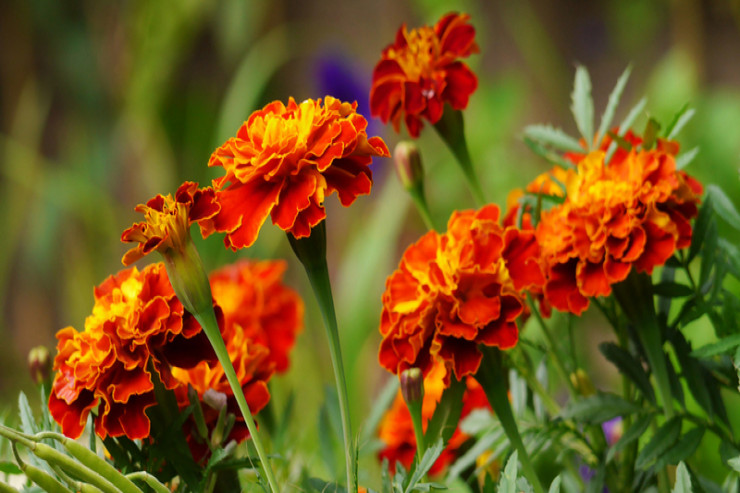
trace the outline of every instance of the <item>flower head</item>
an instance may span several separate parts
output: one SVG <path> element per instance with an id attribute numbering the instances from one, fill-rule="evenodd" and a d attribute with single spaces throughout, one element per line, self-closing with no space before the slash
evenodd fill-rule
<path id="1" fill-rule="evenodd" d="M 124 231 L 121 238 L 123 242 L 133 242 L 138 244 L 127 252 L 121 262 L 126 266 L 130 265 L 153 251 L 158 251 L 164 254 L 171 250 L 182 251 L 185 247 L 185 243 L 190 241 L 189 227 L 192 223 L 208 219 L 218 212 L 219 206 L 214 200 L 215 196 L 213 189 L 209 188 L 199 189 L 197 183 L 185 182 L 177 190 L 174 198 L 170 195 L 164 196 L 158 195 L 151 199 L 145 204 L 138 205 L 135 210 L 145 215 L 145 221 L 136 224 Z"/>
<path id="2" fill-rule="evenodd" d="M 413 426 L 412 419 L 400 390 L 381 422 L 378 431 L 380 440 L 385 444 L 378 455 L 380 460 L 388 459 L 390 472 L 395 473 L 396 462 L 400 462 L 407 469 L 412 465 L 416 452 L 416 442 Z M 422 406 L 422 426 L 425 431 L 445 388 L 446 370 L 444 365 L 440 362 L 434 365 L 424 380 L 424 396 Z M 468 377 L 466 381 L 467 388 L 463 396 L 463 406 L 460 418 L 461 420 L 475 409 L 490 409 L 485 393 L 481 387 L 472 377 Z M 453 434 L 445 449 L 430 470 L 430 475 L 437 475 L 456 459 L 460 447 L 469 437 L 458 428 Z"/>
<path id="3" fill-rule="evenodd" d="M 184 310 L 171 287 L 163 264 L 152 264 L 140 272 L 134 266 L 106 279 L 94 292 L 95 302 L 92 314 L 86 319 L 84 331 L 78 332 L 71 326 L 57 332 L 57 355 L 54 362 L 55 377 L 49 401 L 50 413 L 60 425 L 65 435 L 76 438 L 82 433 L 90 412 L 97 408 L 94 427 L 100 437 L 125 435 L 133 440 L 150 436 L 150 423 L 145 410 L 156 404 L 154 393 L 154 379 L 160 379 L 166 388 L 172 389 L 180 385 L 171 375 L 172 366 L 191 366 L 202 360 L 214 360 L 215 356 L 210 348 L 200 327 L 191 315 Z"/>
<path id="4" fill-rule="evenodd" d="M 252 114 L 236 134 L 212 154 L 208 166 L 221 166 L 227 174 L 213 182 L 220 211 L 200 225 L 204 237 L 216 231 L 226 233 L 225 244 L 234 250 L 252 245 L 268 215 L 276 225 L 297 238 L 309 237 L 312 228 L 325 218 L 324 199 L 336 191 L 343 206 L 348 206 L 360 195 L 369 194 L 372 183 L 372 174 L 369 167 L 373 156 L 390 156 L 385 143 L 378 137 L 367 138 L 367 120 L 356 112 L 356 106 L 328 96 L 323 100 L 307 100 L 299 104 L 291 98 L 286 106 L 277 100 Z"/>
<path id="5" fill-rule="evenodd" d="M 422 117 L 434 125 L 442 117 L 445 102 L 458 111 L 467 107 L 469 97 L 477 87 L 477 77 L 460 59 L 479 52 L 475 39 L 475 29 L 468 22 L 470 16 L 466 14 L 450 13 L 439 20 L 434 27 L 426 26 L 409 31 L 404 23 L 399 29 L 394 43 L 384 49 L 380 60 L 374 69 L 370 97 L 371 115 L 380 117 L 385 124 L 390 120 L 397 132 L 403 117 L 411 137 L 418 137 L 423 124 Z"/>
<path id="6" fill-rule="evenodd" d="M 453 213 L 445 234 L 430 231 L 406 250 L 398 268 L 387 280 L 383 301 L 380 330 L 382 337 L 379 358 L 381 365 L 395 374 L 411 367 L 418 367 L 427 375 L 436 360 L 443 360 L 459 380 L 478 371 L 482 355 L 478 348 L 479 344 L 511 349 L 518 341 L 517 317 L 522 313 L 524 304 L 522 290 L 531 286 L 541 285 L 544 280 L 537 260 L 539 253 L 533 231 L 521 231 L 513 227 L 503 228 L 499 223 L 499 209 L 493 204 L 476 211 L 471 210 Z"/>
<path id="7" fill-rule="evenodd" d="M 588 307 L 590 296 L 609 296 L 613 284 L 625 279 L 634 267 L 637 271 L 650 273 L 669 259 L 676 250 L 688 246 L 691 241 L 692 230 L 689 220 L 695 216 L 702 188 L 697 181 L 675 168 L 676 143 L 659 141 L 657 149 L 620 151 L 605 165 L 605 154 L 601 149 L 577 157 L 577 170 L 570 173 L 565 181 L 566 195 L 564 202 L 542 213 L 535 232 L 541 247 L 547 278 L 544 291 L 547 301 L 558 309 L 579 314 Z M 633 135 L 630 140 L 640 143 Z"/>

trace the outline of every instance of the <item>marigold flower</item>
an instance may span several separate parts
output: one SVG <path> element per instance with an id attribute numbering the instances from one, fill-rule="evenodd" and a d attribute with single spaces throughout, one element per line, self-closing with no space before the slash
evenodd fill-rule
<path id="1" fill-rule="evenodd" d="M 477 371 L 482 357 L 477 345 L 497 346 L 504 349 L 513 347 L 518 341 L 517 317 L 522 313 L 524 304 L 522 290 L 531 286 L 541 285 L 544 280 L 538 261 L 539 251 L 533 231 L 522 231 L 512 227 L 504 228 L 499 223 L 499 208 L 493 204 L 476 211 L 471 210 L 453 213 L 445 234 L 430 231 L 405 251 L 398 269 L 387 279 L 380 328 L 382 338 L 379 357 L 381 365 L 395 374 L 411 367 L 418 367 L 427 375 L 434 361 L 441 358 L 459 380 Z"/>
<path id="2" fill-rule="evenodd" d="M 426 26 L 408 31 L 405 24 L 399 28 L 394 43 L 384 49 L 380 60 L 374 69 L 370 97 L 371 116 L 380 117 L 384 123 L 391 121 L 395 130 L 399 131 L 401 118 L 403 118 L 412 137 L 418 137 L 423 124 L 422 117 L 435 125 L 442 116 L 445 103 L 449 103 L 455 110 L 466 109 L 470 95 L 477 89 L 477 77 L 460 59 L 480 51 L 475 41 L 475 29 L 468 22 L 470 16 L 466 14 L 450 13 L 439 20 L 434 27 Z"/>
<path id="3" fill-rule="evenodd" d="M 198 183 L 185 182 L 177 190 L 174 198 L 170 195 L 164 196 L 158 195 L 151 199 L 145 204 L 138 205 L 134 210 L 145 214 L 145 221 L 136 224 L 124 231 L 121 238 L 123 242 L 133 242 L 138 244 L 126 252 L 121 262 L 126 266 L 130 265 L 155 250 L 165 255 L 170 250 L 180 251 L 184 250 L 186 242 L 190 241 L 189 229 L 192 223 L 208 219 L 218 212 L 219 206 L 215 201 L 214 190 L 210 188 L 198 189 Z"/>
<path id="4" fill-rule="evenodd" d="M 369 166 L 373 156 L 389 157 L 389 152 L 381 137 L 368 138 L 366 132 L 367 120 L 356 112 L 356 103 L 346 103 L 329 96 L 323 100 L 307 100 L 299 104 L 291 98 L 287 105 L 276 101 L 253 113 L 236 134 L 212 154 L 208 166 L 222 166 L 227 174 L 213 182 L 220 211 L 200 224 L 202 233 L 207 236 L 216 231 L 226 233 L 225 244 L 234 250 L 252 245 L 268 215 L 276 225 L 296 238 L 309 237 L 312 228 L 325 218 L 324 199 L 336 191 L 343 206 L 348 206 L 360 195 L 369 194 L 372 183 L 372 174 Z"/>
<path id="5" fill-rule="evenodd" d="M 169 390 L 179 385 L 169 372 L 172 365 L 188 367 L 201 360 L 216 359 L 201 328 L 176 297 L 168 279 L 162 263 L 148 266 L 140 272 L 135 268 L 126 269 L 108 278 L 94 290 L 95 303 L 92 314 L 85 320 L 85 331 L 79 332 L 70 326 L 57 332 L 58 346 L 54 366 L 56 373 L 49 400 L 50 413 L 61 426 L 65 435 L 76 438 L 82 433 L 89 413 L 96 408 L 95 429 L 100 437 L 125 435 L 133 440 L 150 436 L 150 423 L 145 410 L 156 404 L 153 379 L 158 377 Z"/>
<path id="6" fill-rule="evenodd" d="M 378 432 L 380 439 L 385 445 L 378 455 L 381 461 L 387 458 L 389 462 L 389 470 L 395 474 L 396 462 L 400 462 L 407 469 L 412 465 L 416 452 L 416 442 L 411 415 L 400 391 L 381 421 Z M 444 365 L 441 361 L 434 365 L 424 380 L 424 397 L 422 407 L 422 426 L 425 431 L 445 388 L 446 370 Z M 490 409 L 485 393 L 480 385 L 471 376 L 466 379 L 467 388 L 463 396 L 463 405 L 460 420 L 476 409 Z M 445 449 L 429 471 L 430 475 L 436 475 L 440 473 L 457 458 L 458 450 L 469 437 L 458 428 L 453 434 Z"/>
<path id="7" fill-rule="evenodd" d="M 293 347 L 297 333 L 303 329 L 303 302 L 297 293 L 282 284 L 282 277 L 288 265 L 283 261 L 259 261 L 242 260 L 211 273 L 210 278 L 214 300 L 223 312 L 222 336 L 251 412 L 256 415 L 269 401 L 270 395 L 267 384 L 274 371 L 285 372 L 289 366 L 288 353 Z M 238 417 L 237 421 L 228 438 L 240 442 L 249 436 L 246 425 L 239 415 L 237 404 L 221 365 L 202 362 L 195 367 L 188 369 L 173 368 L 173 376 L 183 384 L 177 391 L 181 407 L 189 405 L 186 389 L 189 383 L 202 399 L 208 391 L 215 391 L 228 396 L 228 409 Z M 218 418 L 218 410 L 203 405 L 207 425 L 212 429 Z M 197 460 L 206 455 L 208 449 L 190 440 L 192 451 Z"/>
<path id="8" fill-rule="evenodd" d="M 676 143 L 660 141 L 656 149 L 622 151 L 605 165 L 605 153 L 601 150 L 577 157 L 577 172 L 571 173 L 566 182 L 567 198 L 562 204 L 543 212 L 536 230 L 546 268 L 547 279 L 544 289 L 546 300 L 558 309 L 579 314 L 588 307 L 590 296 L 609 296 L 613 284 L 625 279 L 633 268 L 648 273 L 671 257 L 676 249 L 684 248 L 691 243 L 692 229 L 689 220 L 696 216 L 702 188 L 697 181 L 675 168 Z"/>

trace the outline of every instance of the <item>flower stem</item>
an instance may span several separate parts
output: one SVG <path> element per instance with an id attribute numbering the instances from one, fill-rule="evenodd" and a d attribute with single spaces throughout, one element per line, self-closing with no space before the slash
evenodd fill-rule
<path id="1" fill-rule="evenodd" d="M 536 493 L 543 493 L 544 491 L 519 432 L 509 401 L 507 383 L 508 379 L 503 364 L 501 352 L 497 347 L 485 348 L 480 370 L 476 373 L 476 378 L 481 385 L 512 446 L 518 451 L 519 460 L 526 478 L 530 483 Z"/>
<path id="2" fill-rule="evenodd" d="M 424 192 L 423 184 L 418 184 L 420 185 L 407 189 L 417 209 L 420 214 L 425 225 L 430 230 L 434 230 L 436 229 L 430 213 Z"/>
<path id="3" fill-rule="evenodd" d="M 442 118 L 434 125 L 440 135 L 449 147 L 460 165 L 465 176 L 477 205 L 482 207 L 486 202 L 482 189 L 474 169 L 464 134 L 464 122 L 461 110 L 455 110 L 447 104 L 445 107 Z"/>
<path id="4" fill-rule="evenodd" d="M 224 370 L 225 375 L 235 397 L 250 434 L 251 438 L 256 450 L 270 488 L 273 493 L 280 493 L 279 489 L 267 455 L 257 433 L 257 428 L 229 355 L 224 341 L 220 333 L 214 311 L 210 309 L 193 315 L 203 328 Z"/>
<path id="5" fill-rule="evenodd" d="M 303 265 L 317 301 L 321 312 L 327 336 L 339 402 L 344 442 L 348 492 L 357 493 L 354 470 L 354 456 L 352 442 L 352 436 L 346 380 L 341 351 L 338 327 L 332 293 L 326 257 L 326 237 L 325 220 L 318 225 L 314 227 L 310 237 L 298 239 L 288 232 L 288 239 L 296 255 Z"/>

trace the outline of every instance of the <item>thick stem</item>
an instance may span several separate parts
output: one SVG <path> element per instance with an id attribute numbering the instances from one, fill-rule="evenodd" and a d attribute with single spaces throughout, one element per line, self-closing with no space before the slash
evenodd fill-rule
<path id="1" fill-rule="evenodd" d="M 460 165 L 468 183 L 475 200 L 478 206 L 482 206 L 486 203 L 482 189 L 474 169 L 464 134 L 464 124 L 462 112 L 446 105 L 442 117 L 434 126 L 442 138 L 450 148 L 453 154 Z"/>
<path id="2" fill-rule="evenodd" d="M 501 352 L 498 348 L 493 347 L 484 349 L 484 355 L 480 369 L 475 377 L 481 385 L 512 446 L 516 449 L 526 478 L 532 485 L 535 493 L 543 493 L 544 491 L 519 432 L 511 407 L 508 395 L 507 376 L 503 364 Z"/>
<path id="3" fill-rule="evenodd" d="M 194 314 L 195 318 L 202 326 L 224 370 L 225 375 L 235 397 L 248 429 L 270 488 L 273 493 L 280 493 L 279 489 L 267 455 L 257 433 L 257 428 L 232 363 L 223 339 L 220 333 L 214 311 L 210 310 L 205 310 L 198 314 Z"/>
<path id="4" fill-rule="evenodd" d="M 341 351 L 338 327 L 326 258 L 326 239 L 325 222 L 322 222 L 313 228 L 311 236 L 307 238 L 297 239 L 289 232 L 288 236 L 291 246 L 304 267 L 321 312 L 326 332 L 335 379 L 336 388 L 339 401 L 344 443 L 348 492 L 357 493 L 354 470 L 354 456 L 352 442 L 352 436 L 346 379 Z"/>

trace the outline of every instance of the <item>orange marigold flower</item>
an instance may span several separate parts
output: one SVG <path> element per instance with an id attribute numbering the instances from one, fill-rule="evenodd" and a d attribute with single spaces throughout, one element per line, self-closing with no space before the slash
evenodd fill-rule
<path id="1" fill-rule="evenodd" d="M 372 183 L 372 174 L 369 166 L 373 156 L 390 156 L 385 144 L 380 137 L 367 138 L 367 120 L 356 112 L 356 103 L 347 103 L 328 96 L 323 100 L 307 100 L 299 104 L 291 98 L 286 106 L 278 100 L 252 114 L 236 134 L 212 154 L 208 166 L 222 166 L 227 174 L 213 182 L 220 211 L 200 224 L 204 237 L 216 231 L 226 233 L 225 244 L 234 250 L 252 245 L 268 215 L 276 225 L 296 238 L 309 237 L 312 228 L 325 218 L 324 199 L 336 191 L 343 206 L 348 206 L 360 195 L 369 194 Z"/>
<path id="2" fill-rule="evenodd" d="M 477 89 L 477 77 L 460 59 L 480 51 L 475 41 L 475 29 L 468 22 L 470 16 L 466 14 L 448 13 L 434 27 L 426 26 L 408 31 L 405 24 L 399 28 L 394 43 L 384 49 L 380 60 L 374 69 L 370 97 L 371 114 L 380 118 L 385 123 L 391 121 L 396 131 L 399 131 L 402 116 L 411 136 L 417 138 L 423 125 L 422 117 L 435 125 L 442 117 L 445 101 L 457 110 L 466 109 L 470 95 Z"/>
<path id="3" fill-rule="evenodd" d="M 156 404 L 153 378 L 159 378 L 168 389 L 179 385 L 170 372 L 171 365 L 192 366 L 199 360 L 216 359 L 199 325 L 176 298 L 168 279 L 163 264 L 153 264 L 140 272 L 135 268 L 127 269 L 107 279 L 94 290 L 95 303 L 92 314 L 85 320 L 85 331 L 79 332 L 70 326 L 57 332 L 58 346 L 54 366 L 56 373 L 49 400 L 50 413 L 61 426 L 65 435 L 76 438 L 82 433 L 90 412 L 96 408 L 95 429 L 100 437 L 125 435 L 133 440 L 149 436 L 150 423 L 145 410 Z"/>
<path id="4" fill-rule="evenodd" d="M 303 328 L 304 304 L 298 293 L 283 284 L 281 280 L 287 267 L 286 261 L 263 261 L 259 262 L 243 260 L 211 273 L 210 280 L 214 298 L 223 311 L 227 331 L 238 326 L 248 340 L 269 349 L 268 362 L 274 363 L 276 372 L 285 372 L 289 366 L 289 358 L 288 354 L 294 345 L 296 336 Z"/>
<path id="5" fill-rule="evenodd" d="M 517 317 L 522 313 L 524 304 L 522 289 L 543 284 L 544 280 L 538 261 L 539 249 L 532 231 L 522 231 L 512 227 L 503 228 L 499 223 L 499 208 L 493 204 L 476 211 L 471 210 L 453 213 L 445 234 L 430 231 L 406 250 L 398 268 L 387 280 L 380 326 L 382 337 L 379 356 L 381 365 L 395 374 L 411 367 L 418 367 L 427 375 L 435 359 L 442 359 L 458 380 L 477 371 L 483 354 L 478 349 L 479 344 L 511 349 L 518 341 Z"/>
<path id="6" fill-rule="evenodd" d="M 564 203 L 542 213 L 536 232 L 546 268 L 547 281 L 544 290 L 547 300 L 558 309 L 579 314 L 586 309 L 592 296 L 608 296 L 611 292 L 611 285 L 625 279 L 633 267 L 638 271 L 648 273 L 671 257 L 676 250 L 690 245 L 692 230 L 689 220 L 696 216 L 702 188 L 697 181 L 675 168 L 676 143 L 659 141 L 657 149 L 624 151 L 605 165 L 605 153 L 600 150 L 589 153 L 577 161 L 577 171 L 566 180 L 567 197 Z"/>
<path id="7" fill-rule="evenodd" d="M 391 406 L 385 414 L 379 426 L 379 437 L 385 446 L 378 454 L 379 460 L 388 459 L 389 463 L 389 469 L 394 475 L 396 467 L 396 462 L 400 462 L 406 469 L 410 468 L 416 453 L 416 442 L 412 419 L 400 390 Z M 445 388 L 446 370 L 444 364 L 440 361 L 434 365 L 424 380 L 425 393 L 422 405 L 422 426 L 425 431 Z M 463 405 L 460 420 L 476 409 L 490 409 L 485 393 L 475 379 L 469 376 L 466 380 L 467 389 L 463 396 Z M 436 461 L 430 470 L 430 475 L 436 475 L 440 473 L 457 458 L 458 450 L 469 437 L 458 428 L 453 434 L 445 449 Z"/>
<path id="8" fill-rule="evenodd" d="M 158 195 L 151 199 L 145 204 L 138 205 L 134 210 L 145 214 L 145 221 L 136 224 L 124 231 L 121 238 L 123 242 L 133 242 L 138 244 L 127 252 L 122 259 L 123 264 L 127 266 L 155 250 L 165 254 L 170 250 L 183 251 L 185 242 L 190 241 L 189 230 L 192 223 L 209 219 L 218 212 L 219 206 L 215 201 L 215 195 L 214 190 L 210 188 L 198 189 L 198 183 L 185 182 L 177 190 L 174 198 L 170 195 L 164 196 Z"/>

